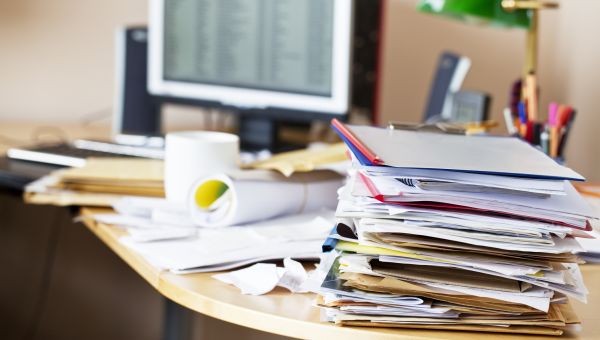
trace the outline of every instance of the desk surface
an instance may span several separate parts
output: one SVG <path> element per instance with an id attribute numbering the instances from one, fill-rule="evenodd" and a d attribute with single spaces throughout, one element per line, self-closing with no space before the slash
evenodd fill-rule
<path id="1" fill-rule="evenodd" d="M 3 155 L 10 147 L 20 147 L 33 145 L 46 142 L 49 143 L 60 142 L 66 140 L 71 140 L 77 138 L 100 139 L 107 139 L 110 135 L 110 127 L 106 125 L 94 125 L 88 126 L 81 124 L 51 124 L 27 122 L 6 122 L 0 121 L 0 187 L 18 190 L 23 190 L 26 184 L 53 171 L 59 167 L 46 164 L 30 162 L 9 159 Z"/>
<path id="2" fill-rule="evenodd" d="M 0 121 L 0 154 L 4 154 L 10 147 L 17 146 L 24 146 L 38 144 L 42 142 L 59 142 L 78 138 L 99 139 L 106 139 L 110 137 L 110 126 L 105 124 L 91 124 L 91 125 L 72 123 L 65 124 L 59 123 L 29 122 Z"/>
<path id="3" fill-rule="evenodd" d="M 340 327 L 319 321 L 319 309 L 314 306 L 315 294 L 292 294 L 281 288 L 262 296 L 252 296 L 242 295 L 237 288 L 211 278 L 212 273 L 176 275 L 166 271 L 161 271 L 152 266 L 141 257 L 119 243 L 118 239 L 125 232 L 114 226 L 96 223 L 89 219 L 85 224 L 88 228 L 161 294 L 177 303 L 197 312 L 232 323 L 264 331 L 292 337 L 309 338 L 333 338 L 371 339 L 375 337 L 383 339 L 452 339 L 459 340 L 467 338 L 476 339 L 523 339 L 523 336 L 486 333 L 411 330 L 407 329 L 400 330 L 377 328 Z M 600 265 L 584 265 L 582 269 L 585 281 L 590 293 L 588 305 L 574 301 L 574 306 L 583 323 L 581 331 L 566 333 L 559 339 L 600 339 Z M 84 216 L 103 211 L 84 208 L 82 212 Z M 526 336 L 527 339 L 548 339 L 548 337 Z"/>

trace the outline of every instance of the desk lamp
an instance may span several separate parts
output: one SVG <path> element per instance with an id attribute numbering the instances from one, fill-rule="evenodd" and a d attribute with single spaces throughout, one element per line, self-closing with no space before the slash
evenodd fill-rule
<path id="1" fill-rule="evenodd" d="M 525 75 L 535 73 L 537 65 L 537 43 L 539 10 L 545 8 L 557 8 L 559 4 L 537 0 L 421 0 L 417 5 L 417 9 L 422 12 L 431 13 L 450 17 L 467 22 L 483 23 L 493 26 L 522 28 L 527 30 L 526 57 L 524 68 Z"/>

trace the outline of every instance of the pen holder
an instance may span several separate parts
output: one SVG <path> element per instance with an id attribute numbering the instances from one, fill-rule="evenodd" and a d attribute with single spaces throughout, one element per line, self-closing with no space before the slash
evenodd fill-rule
<path id="1" fill-rule="evenodd" d="M 517 135 L 532 145 L 538 147 L 549 156 L 561 164 L 565 164 L 565 154 L 567 141 L 576 116 L 576 112 L 572 107 L 568 106 L 551 103 L 549 107 L 548 120 L 544 121 L 539 121 L 529 120 L 524 108 L 525 104 L 519 103 L 519 118 L 514 120 L 514 125 Z"/>

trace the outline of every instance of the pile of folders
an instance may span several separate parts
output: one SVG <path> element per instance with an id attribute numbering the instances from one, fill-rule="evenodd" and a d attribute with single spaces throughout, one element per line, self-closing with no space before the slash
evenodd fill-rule
<path id="1" fill-rule="evenodd" d="M 578 265 L 581 261 L 575 254 L 580 248 L 575 237 L 589 237 L 590 221 L 597 218 L 569 181 L 584 179 L 579 174 L 555 162 L 538 150 L 517 138 L 452 135 L 345 125 L 335 120 L 332 125 L 347 145 L 353 160 L 347 183 L 340 191 L 336 216 L 338 223 L 328 243 L 340 255 L 322 285 L 318 299 L 325 320 L 344 326 L 395 327 L 531 334 L 560 335 L 571 324 L 580 323 L 570 304 L 570 298 L 585 302 L 587 293 Z"/>

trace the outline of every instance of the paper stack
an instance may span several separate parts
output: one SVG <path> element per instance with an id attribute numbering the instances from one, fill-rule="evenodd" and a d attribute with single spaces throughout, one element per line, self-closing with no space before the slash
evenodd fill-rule
<path id="1" fill-rule="evenodd" d="M 230 269 L 262 261 L 282 259 L 289 257 L 296 259 L 317 259 L 321 253 L 321 247 L 334 223 L 333 219 L 336 200 L 336 192 L 343 182 L 343 177 L 330 171 L 317 171 L 295 174 L 289 177 L 268 170 L 244 170 L 215 175 L 199 180 L 191 191 L 188 204 L 183 205 L 158 198 L 140 197 L 124 197 L 113 204 L 114 213 L 98 214 L 90 217 L 102 223 L 120 226 L 128 231 L 128 235 L 120 239 L 123 244 L 141 255 L 154 266 L 180 274 Z"/>
<path id="2" fill-rule="evenodd" d="M 26 203 L 35 204 L 50 204 L 62 206 L 72 205 L 109 207 L 124 195 L 132 196 L 159 197 L 164 197 L 163 172 L 163 162 L 159 160 L 131 158 L 91 158 L 86 161 L 85 167 L 60 169 L 27 185 L 24 195 Z"/>
<path id="3" fill-rule="evenodd" d="M 589 237 L 590 221 L 597 217 L 566 179 L 582 179 L 580 175 L 554 162 L 537 150 L 516 139 L 501 137 L 483 137 L 450 135 L 343 125 L 334 120 L 334 127 L 350 149 L 355 165 L 344 188 L 340 190 L 336 216 L 338 223 L 333 238 L 338 240 L 335 247 L 341 254 L 322 286 L 318 302 L 326 320 L 340 325 L 436 329 L 558 335 L 570 324 L 579 322 L 569 302 L 569 297 L 585 302 L 587 293 L 578 265 L 579 259 L 574 253 L 580 249 L 574 237 Z"/>

